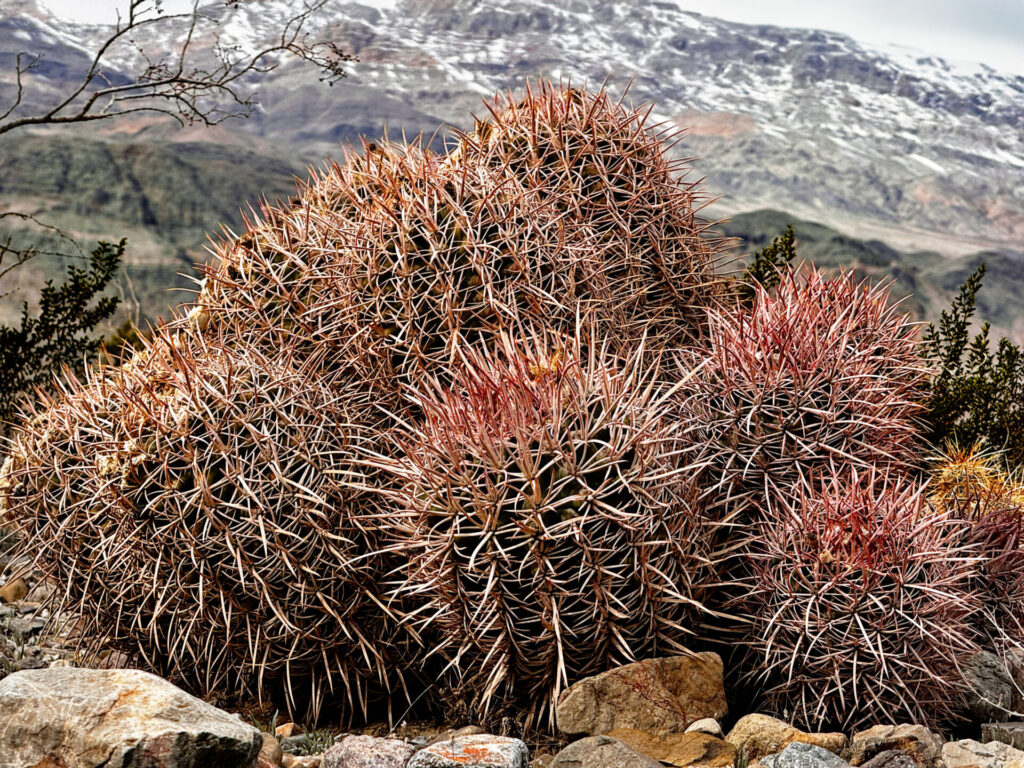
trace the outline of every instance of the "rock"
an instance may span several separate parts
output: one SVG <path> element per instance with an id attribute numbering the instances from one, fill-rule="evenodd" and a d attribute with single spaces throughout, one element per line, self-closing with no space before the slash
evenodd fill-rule
<path id="1" fill-rule="evenodd" d="M 598 735 L 619 728 L 637 729 L 654 733 L 683 733 L 692 722 L 706 718 L 722 719 L 727 712 L 723 681 L 723 665 L 718 653 L 703 653 L 642 661 L 620 667 L 579 681 L 563 692 L 557 704 L 556 715 L 558 728 L 568 736 Z"/>
<path id="2" fill-rule="evenodd" d="M 235 717 L 191 696 L 157 676 L 137 670 L 95 670 L 71 668 L 58 668 L 16 672 L 0 681 L 0 711 L 5 725 L 0 730 L 0 760 L 11 766 L 73 766 L 77 768 L 179 768 L 197 766 L 217 766 L 221 768 L 250 768 L 263 744 L 262 733 Z"/>
<path id="3" fill-rule="evenodd" d="M 980 651 L 971 655 L 962 665 L 964 679 L 970 691 L 967 707 L 968 712 L 980 723 L 1007 721 L 1014 715 L 1014 707 L 1018 702 L 1017 688 L 1010 672 L 997 655 L 988 651 Z"/>
<path id="4" fill-rule="evenodd" d="M 849 768 L 849 764 L 835 753 L 819 746 L 804 742 L 792 742 L 778 753 L 766 756 L 760 759 L 760 765 L 764 768 Z"/>
<path id="5" fill-rule="evenodd" d="M 704 733 L 697 732 L 658 735 L 634 729 L 615 729 L 606 735 L 618 739 L 632 748 L 666 765 L 681 768 L 695 767 L 699 766 L 709 768 L 730 768 L 736 764 L 737 756 L 737 749 L 727 742 Z"/>
<path id="6" fill-rule="evenodd" d="M 584 738 L 571 744 L 557 754 L 547 768 L 662 768 L 661 764 L 648 756 L 638 752 L 619 740 L 605 735 Z"/>
<path id="7" fill-rule="evenodd" d="M 464 736 L 477 735 L 486 733 L 481 727 L 474 725 L 470 725 L 455 729 L 449 729 L 427 740 L 426 745 L 434 744 L 443 741 Z"/>
<path id="8" fill-rule="evenodd" d="M 460 737 L 430 745 L 416 753 L 407 764 L 408 768 L 529 768 L 529 753 L 525 743 L 518 739 L 487 734 L 477 734 Z"/>
<path id="9" fill-rule="evenodd" d="M 305 733 L 300 733 L 297 735 L 291 736 L 280 739 L 280 744 L 285 754 L 297 754 L 305 750 L 307 745 L 307 737 Z"/>
<path id="10" fill-rule="evenodd" d="M 283 753 L 277 738 L 272 734 L 262 733 L 263 743 L 258 755 L 257 764 L 257 768 L 278 768 L 282 767 Z"/>
<path id="11" fill-rule="evenodd" d="M 734 745 L 738 750 L 742 749 L 749 760 L 753 761 L 778 752 L 791 743 L 805 743 L 814 745 L 839 755 L 846 745 L 846 736 L 840 733 L 806 733 L 778 719 L 762 714 L 751 714 L 745 716 L 738 721 L 726 737 L 726 741 Z"/>
<path id="12" fill-rule="evenodd" d="M 530 768 L 549 768 L 554 758 L 553 755 L 547 753 L 538 755 L 531 760 Z"/>
<path id="13" fill-rule="evenodd" d="M 971 739 L 946 743 L 941 750 L 941 760 L 946 768 L 1024 768 L 1024 751 L 1018 750 L 1004 743 L 996 741 L 984 744 Z"/>
<path id="14" fill-rule="evenodd" d="M 719 738 L 725 738 L 720 723 L 716 720 L 712 718 L 704 718 L 696 721 L 686 728 L 686 733 L 694 732 L 703 733 Z"/>
<path id="15" fill-rule="evenodd" d="M 284 753 L 282 764 L 283 768 L 318 768 L 321 764 L 321 756 L 301 756 Z"/>
<path id="16" fill-rule="evenodd" d="M 1004 723 L 990 723 L 982 725 L 981 732 L 983 743 L 994 742 L 1002 742 L 1015 748 L 1024 750 L 1024 722 L 1008 722 Z"/>
<path id="17" fill-rule="evenodd" d="M 862 764 L 862 768 L 917 768 L 918 764 L 914 760 L 908 753 L 897 749 L 891 749 L 880 752 L 869 760 Z"/>
<path id="18" fill-rule="evenodd" d="M 842 755 L 852 766 L 861 766 L 883 751 L 897 750 L 907 753 L 919 768 L 932 768 L 939 758 L 944 741 L 941 737 L 920 725 L 908 724 L 880 725 L 855 733 Z"/>
<path id="19" fill-rule="evenodd" d="M 399 739 L 377 738 L 366 735 L 350 735 L 328 749 L 322 756 L 322 768 L 404 768 L 415 751 L 414 747 Z"/>
<path id="20" fill-rule="evenodd" d="M 0 587 L 0 601 L 7 603 L 14 603 L 22 600 L 28 595 L 28 587 L 23 578 L 18 577 L 13 580 L 8 582 L 2 587 Z"/>
<path id="21" fill-rule="evenodd" d="M 303 735 L 303 731 L 300 726 L 293 722 L 289 722 L 278 726 L 275 729 L 275 735 L 280 738 L 288 738 Z"/>

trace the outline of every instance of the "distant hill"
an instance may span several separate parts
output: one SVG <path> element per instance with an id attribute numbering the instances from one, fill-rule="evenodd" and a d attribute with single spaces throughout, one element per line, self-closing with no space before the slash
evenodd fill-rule
<path id="1" fill-rule="evenodd" d="M 158 316 L 181 295 L 167 290 L 187 286 L 192 263 L 204 258 L 205 233 L 240 223 L 239 209 L 261 197 L 291 194 L 291 176 L 362 136 L 426 133 L 438 147 L 450 128 L 467 128 L 471 113 L 487 114 L 481 99 L 540 75 L 592 86 L 602 82 L 631 102 L 653 104 L 652 120 L 684 132 L 673 152 L 700 157 L 692 171 L 719 200 L 708 215 L 734 217 L 725 230 L 759 243 L 797 216 L 802 254 L 819 262 L 853 264 L 871 276 L 894 275 L 897 291 L 915 291 L 914 311 L 933 317 L 985 251 L 990 270 L 980 309 L 1003 331 L 1024 338 L 1024 298 L 1019 279 L 1024 227 L 1024 77 L 905 50 L 882 50 L 831 32 L 734 23 L 682 10 L 672 2 L 569 0 L 557 4 L 512 0 L 406 0 L 389 9 L 329 0 L 314 31 L 360 57 L 347 79 L 327 89 L 310 69 L 286 64 L 259 81 L 260 107 L 250 119 L 212 130 L 182 130 L 154 119 L 138 119 L 55 135 L 23 133 L 0 142 L 0 204 L 40 212 L 83 239 L 129 237 L 129 258 L 123 289 L 136 291 L 148 316 Z M 10 71 L 19 50 L 46 54 L 26 109 L 51 101 L 84 67 L 83 51 L 105 31 L 55 20 L 31 0 L 13 0 L 0 7 L 0 71 Z M 250 47 L 274 35 L 289 4 L 212 4 L 206 12 L 221 14 L 227 41 Z M 19 275 L 22 292 L 61 270 L 58 260 L 43 260 Z M 169 50 L 180 31 L 161 26 L 164 37 L 141 34 L 134 41 L 145 50 Z M 114 52 L 113 81 L 130 68 L 138 52 L 130 46 Z M 0 303 L 0 320 L 10 317 L 16 306 L 12 296 Z M 12 95 L 12 81 L 0 79 L 0 103 Z"/>

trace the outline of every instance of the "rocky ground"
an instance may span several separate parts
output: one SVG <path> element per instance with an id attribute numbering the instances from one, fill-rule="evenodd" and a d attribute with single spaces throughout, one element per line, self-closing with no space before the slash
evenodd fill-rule
<path id="1" fill-rule="evenodd" d="M 456 768 L 833 768 L 1024 768 L 1024 722 L 1004 722 L 1024 707 L 1024 663 L 1005 664 L 992 654 L 980 654 L 965 665 L 977 694 L 968 714 L 972 722 L 961 734 L 976 737 L 951 741 L 917 723 L 883 724 L 854 733 L 807 733 L 774 717 L 756 713 L 729 718 L 721 659 L 713 653 L 645 660 L 581 680 L 561 695 L 556 712 L 558 736 L 528 740 L 488 733 L 474 725 L 457 728 L 438 723 L 368 727 L 357 733 L 305 729 L 302 725 L 229 713 L 195 698 L 158 677 L 135 669 L 80 669 L 76 656 L 47 635 L 47 599 L 53 589 L 23 562 L 12 561 L 0 553 L 0 768 L 101 768 Z M 115 668 L 120 660 L 112 655 L 101 662 Z"/>

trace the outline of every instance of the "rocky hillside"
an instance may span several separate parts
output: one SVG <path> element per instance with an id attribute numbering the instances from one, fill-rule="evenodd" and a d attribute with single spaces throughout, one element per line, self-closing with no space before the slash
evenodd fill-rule
<path id="1" fill-rule="evenodd" d="M 103 143 L 75 141 L 78 153 L 165 153 L 184 174 L 176 234 L 148 221 L 126 175 L 125 190 L 98 204 L 107 191 L 88 174 L 78 176 L 73 188 L 42 180 L 41 207 L 90 207 L 89 224 L 112 234 L 129 234 L 146 252 L 135 261 L 159 263 L 168 275 L 201 254 L 201 230 L 237 220 L 237 207 L 262 193 L 287 193 L 289 173 L 338 151 L 338 143 L 385 131 L 431 134 L 448 126 L 465 127 L 462 114 L 484 111 L 480 98 L 498 89 L 520 87 L 528 77 L 540 75 L 592 83 L 605 81 L 629 100 L 655 104 L 654 117 L 686 131 L 676 151 L 701 156 L 696 169 L 719 200 L 709 211 L 715 217 L 771 208 L 830 227 L 851 241 L 878 241 L 903 254 L 889 262 L 923 280 L 924 306 L 945 298 L 975 252 L 987 251 L 1012 275 L 1024 235 L 1024 77 L 902 50 L 879 50 L 835 33 L 738 24 L 683 11 L 670 2 L 571 0 L 561 3 L 485 0 L 429 0 L 381 10 L 356 3 L 330 2 L 319 31 L 359 57 L 347 80 L 328 90 L 310 70 L 288 64 L 260 83 L 261 105 L 251 119 L 203 135 L 201 152 L 170 129 L 147 120 L 124 125 L 102 137 Z M 84 50 L 104 32 L 101 28 L 70 26 L 50 17 L 28 0 L 4 5 L 0 19 L 0 66 L 7 70 L 20 49 L 46 52 L 46 81 L 37 98 L 42 104 L 82 67 Z M 250 47 L 269 37 L 291 8 L 283 2 L 215 8 L 231 41 Z M 995 299 L 992 316 L 1002 329 L 1015 330 L 1020 302 L 1011 295 Z M 2 164 L 30 163 L 33 149 L 4 145 Z M 134 52 L 116 51 L 113 78 L 131 69 Z M 21 181 L 1 178 L 0 196 L 29 194 Z M 144 50 L 166 49 L 171 39 L 139 39 Z M 151 198 L 162 197 L 154 179 L 138 179 Z M 45 173 L 62 180 L 60 163 L 46 163 Z M 175 194 L 160 202 L 173 207 Z"/>

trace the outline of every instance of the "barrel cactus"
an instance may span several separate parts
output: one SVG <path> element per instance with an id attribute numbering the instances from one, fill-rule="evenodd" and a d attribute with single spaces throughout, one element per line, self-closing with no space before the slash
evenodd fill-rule
<path id="1" fill-rule="evenodd" d="M 821 472 L 832 473 L 841 466 L 907 465 L 909 449 L 916 444 L 924 372 L 917 356 L 916 328 L 890 301 L 886 287 L 872 287 L 847 273 L 831 276 L 812 268 L 806 273 L 789 272 L 782 277 L 776 296 L 757 286 L 752 307 L 710 311 L 709 351 L 696 353 L 687 364 L 700 366 L 680 392 L 680 416 L 695 464 L 706 466 L 708 495 L 716 502 L 733 506 L 772 505 L 791 496 L 794 488 Z"/>
<path id="2" fill-rule="evenodd" d="M 356 490 L 350 476 L 363 471 L 354 459 L 363 442 L 380 439 L 367 391 L 351 385 L 343 394 L 283 358 L 270 358 L 255 349 L 213 347 L 199 339 L 165 333 L 125 367 L 105 369 L 51 402 L 16 435 L 5 476 L 4 515 L 32 545 L 39 565 L 57 585 L 62 611 L 79 618 L 86 658 L 92 649 L 113 648 L 203 695 L 283 690 L 288 709 L 317 711 L 329 691 L 356 711 L 393 673 L 386 657 L 395 631 L 372 590 L 384 567 L 375 535 L 373 498 Z"/>
<path id="3" fill-rule="evenodd" d="M 421 384 L 415 395 L 425 418 L 403 438 L 404 456 L 387 464 L 397 480 L 396 498 L 404 514 L 394 532 L 410 559 L 397 592 L 419 602 L 424 631 L 439 635 L 437 652 L 451 660 L 455 688 L 469 695 L 474 713 L 487 718 L 510 704 L 526 706 L 528 723 L 547 722 L 562 688 L 584 676 L 649 655 L 680 650 L 687 633 L 710 618 L 700 604 L 703 588 L 713 581 L 713 527 L 701 518 L 690 476 L 678 463 L 672 424 L 655 367 L 601 353 L 592 341 L 503 346 L 501 353 L 463 352 L 465 363 L 453 386 Z"/>
<path id="4" fill-rule="evenodd" d="M 927 506 L 920 484 L 885 471 L 847 469 L 810 490 L 800 489 L 776 507 L 770 521 L 762 519 L 747 551 L 752 577 L 731 609 L 751 619 L 750 633 L 741 641 L 749 654 L 750 674 L 774 714 L 788 713 L 801 726 L 813 730 L 836 728 L 847 730 L 880 723 L 917 722 L 939 727 L 955 719 L 964 688 L 958 665 L 976 650 L 976 628 L 984 608 L 976 590 L 978 561 L 955 519 Z"/>

